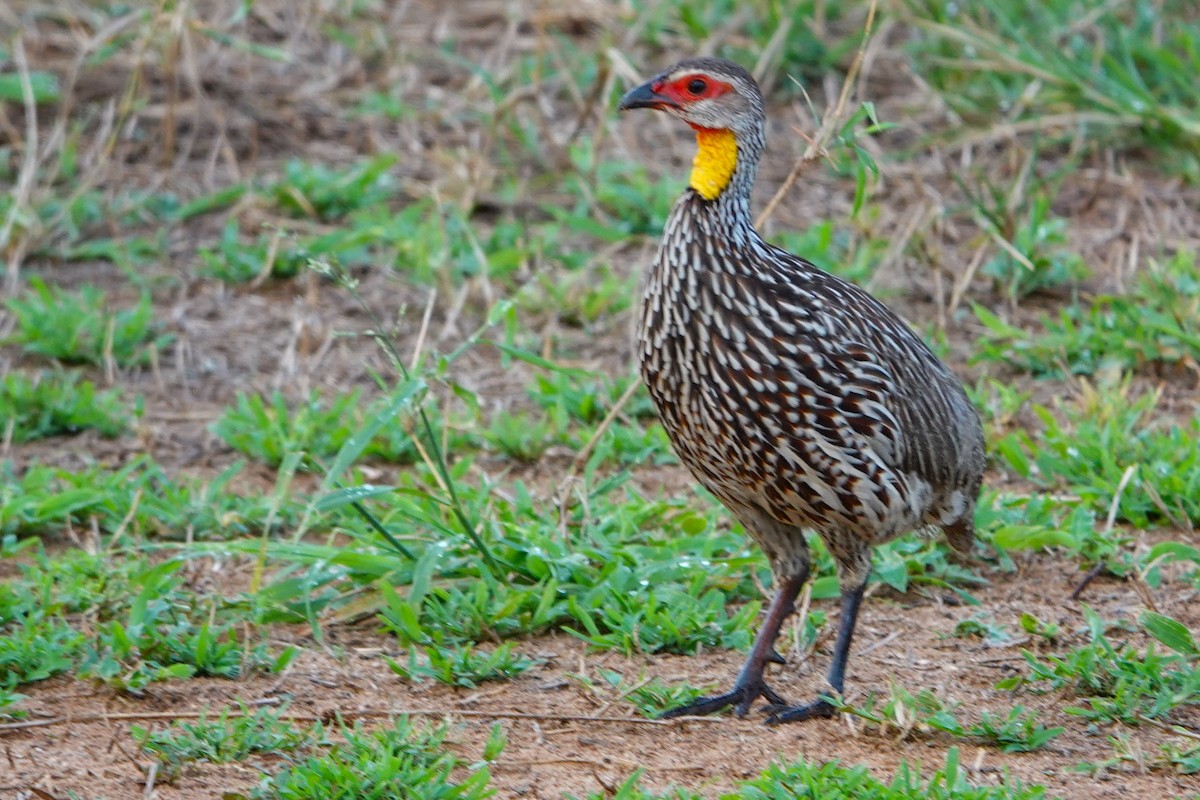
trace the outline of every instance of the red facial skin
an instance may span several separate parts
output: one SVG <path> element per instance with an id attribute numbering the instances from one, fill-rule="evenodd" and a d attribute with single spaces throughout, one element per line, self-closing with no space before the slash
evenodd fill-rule
<path id="1" fill-rule="evenodd" d="M 681 107 L 698 100 L 716 98 L 734 89 L 730 84 L 715 80 L 708 76 L 696 73 L 680 77 L 670 82 L 656 82 L 651 87 L 652 91 L 666 100 L 668 105 L 672 104 Z"/>

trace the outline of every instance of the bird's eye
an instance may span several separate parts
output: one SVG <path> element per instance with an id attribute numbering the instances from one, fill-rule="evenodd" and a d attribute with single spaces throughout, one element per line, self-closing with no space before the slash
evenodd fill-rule
<path id="1" fill-rule="evenodd" d="M 688 92 L 694 95 L 701 95 L 707 88 L 707 83 L 704 79 L 698 78 L 693 78 L 687 85 Z"/>

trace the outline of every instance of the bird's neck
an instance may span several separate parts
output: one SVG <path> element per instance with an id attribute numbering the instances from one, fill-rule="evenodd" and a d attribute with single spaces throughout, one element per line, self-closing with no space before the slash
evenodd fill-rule
<path id="1" fill-rule="evenodd" d="M 692 126 L 696 128 L 697 148 L 689 185 L 704 200 L 719 206 L 728 206 L 727 210 L 742 210 L 749 217 L 749 201 L 757 166 L 763 147 L 762 130 L 740 135 L 731 130 L 703 128 Z"/>

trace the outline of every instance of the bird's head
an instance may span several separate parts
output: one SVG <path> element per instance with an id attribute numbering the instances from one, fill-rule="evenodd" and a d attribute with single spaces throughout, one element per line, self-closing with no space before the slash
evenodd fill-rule
<path id="1" fill-rule="evenodd" d="M 728 60 L 705 57 L 681 61 L 630 91 L 622 98 L 618 107 L 622 110 L 650 108 L 664 111 L 686 122 L 697 131 L 698 149 L 692 175 L 692 187 L 709 201 L 718 196 L 730 182 L 737 165 L 739 145 L 754 143 L 755 150 L 761 146 L 764 121 L 763 98 L 756 81 L 744 68 Z"/>

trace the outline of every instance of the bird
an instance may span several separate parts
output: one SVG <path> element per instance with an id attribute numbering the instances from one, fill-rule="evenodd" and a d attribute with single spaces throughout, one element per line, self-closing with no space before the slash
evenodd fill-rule
<path id="1" fill-rule="evenodd" d="M 741 717 L 762 697 L 770 724 L 834 716 L 841 701 L 850 646 L 871 567 L 871 548 L 910 532 L 942 529 L 952 548 L 969 554 L 974 541 L 974 514 L 987 458 L 980 419 L 956 376 L 896 313 L 858 286 L 827 273 L 809 261 L 765 241 L 750 219 L 751 194 L 765 142 L 764 96 L 752 75 L 738 64 L 718 57 L 684 59 L 624 94 L 618 110 L 655 109 L 692 126 L 698 143 L 688 186 L 670 210 L 656 255 L 643 276 L 634 344 L 642 378 L 676 454 L 695 478 L 727 508 L 769 559 L 775 592 L 733 688 L 666 711 L 665 718 L 712 713 L 732 705 Z M 807 531 L 819 536 L 835 561 L 840 590 L 840 618 L 826 681 L 835 693 L 792 706 L 763 679 L 767 663 L 785 664 L 774 643 L 811 571 Z"/>

